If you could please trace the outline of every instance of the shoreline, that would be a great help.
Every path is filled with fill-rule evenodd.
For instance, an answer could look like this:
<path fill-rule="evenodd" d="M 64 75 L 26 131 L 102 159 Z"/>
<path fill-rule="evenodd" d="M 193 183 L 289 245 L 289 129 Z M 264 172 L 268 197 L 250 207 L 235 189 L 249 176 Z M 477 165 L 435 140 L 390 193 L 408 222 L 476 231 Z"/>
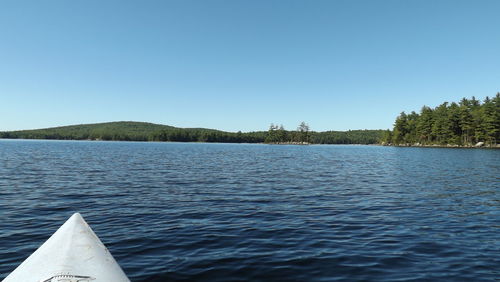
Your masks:
<path fill-rule="evenodd" d="M 483 145 L 479 146 L 469 145 L 456 145 L 450 144 L 442 145 L 434 144 L 430 145 L 414 144 L 380 144 L 380 146 L 395 147 L 399 147 L 420 148 L 449 148 L 470 149 L 500 149 L 500 144 L 494 145 Z"/>
<path fill-rule="evenodd" d="M 467 145 L 468 146 L 460 145 L 454 145 L 450 144 L 444 145 L 432 144 L 434 145 L 410 144 L 385 144 L 381 143 L 363 144 L 349 143 L 351 144 L 339 143 L 318 143 L 296 142 L 279 142 L 275 143 L 255 142 L 216 142 L 184 141 L 186 142 L 178 141 L 164 141 L 142 140 L 110 140 L 88 139 L 53 139 L 31 138 L 0 138 L 0 140 L 41 141 L 67 141 L 100 142 L 122 142 L 155 143 L 195 143 L 218 144 L 250 144 L 271 145 L 273 146 L 278 145 L 285 146 L 289 145 L 302 146 L 327 145 L 363 146 L 370 146 L 393 147 L 418 148 L 446 148 L 469 149 L 500 149 L 500 144 L 494 145 L 483 145 L 479 146 Z"/>
<path fill-rule="evenodd" d="M 343 143 L 318 143 L 296 142 L 283 142 L 277 143 L 255 142 L 214 142 L 192 141 L 167 141 L 145 140 L 114 140 L 92 139 L 54 139 L 32 138 L 0 138 L 0 140 L 9 140 L 13 141 L 17 140 L 22 141 L 65 141 L 88 142 L 124 142 L 147 143 L 187 143 L 210 144 L 248 144 L 271 145 L 285 145 L 283 146 L 291 145 L 302 146 L 325 145 L 342 145 L 365 146 L 382 146 L 376 143 L 371 144 L 351 143 L 347 144 Z"/>

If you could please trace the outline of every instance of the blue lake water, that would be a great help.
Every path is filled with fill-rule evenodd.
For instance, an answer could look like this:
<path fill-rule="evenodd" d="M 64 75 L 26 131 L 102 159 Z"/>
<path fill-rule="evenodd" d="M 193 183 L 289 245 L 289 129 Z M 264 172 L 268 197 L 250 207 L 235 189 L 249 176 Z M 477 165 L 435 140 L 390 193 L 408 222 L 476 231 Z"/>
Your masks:
<path fill-rule="evenodd" d="M 229 144 L 0 140 L 0 280 L 4 277 L 36 249 L 74 212 L 80 212 L 108 248 L 132 281 L 173 281 L 177 280 L 232 281 L 244 280 L 325 281 L 347 280 L 386 281 L 453 280 L 494 281 L 500 279 L 500 150 L 474 149 L 403 148 L 369 146 L 292 146 Z"/>

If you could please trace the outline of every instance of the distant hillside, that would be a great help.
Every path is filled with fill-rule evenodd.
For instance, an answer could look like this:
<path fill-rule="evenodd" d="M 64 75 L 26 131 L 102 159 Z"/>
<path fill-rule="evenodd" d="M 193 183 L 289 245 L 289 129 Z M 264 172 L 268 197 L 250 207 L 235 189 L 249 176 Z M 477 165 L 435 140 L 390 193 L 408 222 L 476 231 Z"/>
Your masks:
<path fill-rule="evenodd" d="M 211 129 L 199 128 L 180 128 L 164 125 L 143 122 L 121 121 L 104 123 L 75 125 L 42 129 L 0 132 L 0 138 L 27 139 L 46 139 L 69 140 L 102 140 L 125 141 L 166 141 L 189 142 L 209 142 L 232 143 L 264 143 L 269 133 L 268 131 L 249 132 L 245 133 L 239 132 L 235 133 Z M 384 131 L 380 130 L 355 130 L 343 132 L 336 131 L 318 132 L 310 132 L 310 143 L 319 144 L 374 144 L 379 142 Z M 296 132 L 294 131 L 286 131 L 286 135 L 293 136 Z"/>
<path fill-rule="evenodd" d="M 121 121 L 119 122 L 113 122 L 90 124 L 73 125 L 42 129 L 16 131 L 4 132 L 0 133 L 0 138 L 42 139 L 78 140 L 122 140 L 147 141 L 149 136 L 158 131 L 175 129 L 175 127 L 164 125 L 142 122 Z"/>

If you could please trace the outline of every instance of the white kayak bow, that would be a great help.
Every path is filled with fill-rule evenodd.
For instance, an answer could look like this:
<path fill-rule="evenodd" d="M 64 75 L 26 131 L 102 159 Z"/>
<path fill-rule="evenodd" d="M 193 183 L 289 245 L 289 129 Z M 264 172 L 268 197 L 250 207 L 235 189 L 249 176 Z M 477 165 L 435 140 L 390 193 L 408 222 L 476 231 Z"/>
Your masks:
<path fill-rule="evenodd" d="M 107 249 L 85 221 L 79 213 L 75 213 L 41 246 L 2 281 L 6 282 L 120 282 L 126 282 L 130 281 Z"/>

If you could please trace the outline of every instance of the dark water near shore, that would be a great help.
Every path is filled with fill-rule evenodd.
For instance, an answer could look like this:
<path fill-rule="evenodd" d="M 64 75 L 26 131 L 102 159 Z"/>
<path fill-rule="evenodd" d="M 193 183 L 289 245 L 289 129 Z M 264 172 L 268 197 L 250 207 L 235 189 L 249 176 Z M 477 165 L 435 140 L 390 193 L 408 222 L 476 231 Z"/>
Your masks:
<path fill-rule="evenodd" d="M 365 146 L 280 146 L 258 145 L 57 141 L 22 141 L 0 140 L 0 280 L 9 273 L 41 244 L 74 212 L 80 212 L 111 252 L 132 281 L 202 280 L 208 281 L 262 280 L 325 281 L 348 280 L 394 281 L 445 280 L 498 281 L 500 277 L 500 150 L 464 149 L 402 148 Z"/>

